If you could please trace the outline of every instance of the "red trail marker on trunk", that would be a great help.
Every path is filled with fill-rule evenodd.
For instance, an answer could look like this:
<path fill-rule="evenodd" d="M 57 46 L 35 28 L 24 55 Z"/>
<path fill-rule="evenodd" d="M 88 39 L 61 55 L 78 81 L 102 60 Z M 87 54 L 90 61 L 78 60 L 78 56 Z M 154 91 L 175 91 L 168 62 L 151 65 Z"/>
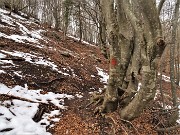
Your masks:
<path fill-rule="evenodd" d="M 111 64 L 112 66 L 116 66 L 117 64 L 117 59 L 116 58 L 112 58 L 111 60 Z"/>

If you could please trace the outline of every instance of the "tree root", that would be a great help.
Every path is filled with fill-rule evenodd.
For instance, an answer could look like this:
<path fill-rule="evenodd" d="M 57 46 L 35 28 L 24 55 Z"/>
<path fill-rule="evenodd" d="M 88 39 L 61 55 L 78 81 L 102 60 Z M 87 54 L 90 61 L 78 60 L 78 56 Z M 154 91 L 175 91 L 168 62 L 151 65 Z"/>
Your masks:
<path fill-rule="evenodd" d="M 90 103 L 86 105 L 85 109 L 86 108 L 87 108 L 93 104 L 95 105 L 93 106 L 95 106 L 103 102 L 104 98 L 104 94 L 100 94 L 96 92 L 95 92 L 91 95 L 90 102 Z"/>
<path fill-rule="evenodd" d="M 104 96 L 103 99 L 103 104 L 98 107 L 96 107 L 95 112 L 95 114 L 100 113 L 107 113 L 112 112 L 116 110 L 117 110 L 118 104 L 118 98 L 114 97 L 110 97 L 110 98 L 106 96 Z"/>
<path fill-rule="evenodd" d="M 106 94 L 105 92 L 99 93 L 95 92 L 91 95 L 90 102 L 90 103 L 86 105 L 86 109 L 87 108 L 93 104 L 94 107 L 97 106 L 95 109 L 94 113 L 95 115 L 100 114 L 111 112 L 115 111 L 117 109 L 118 103 L 118 97 L 111 97 L 107 95 Z"/>

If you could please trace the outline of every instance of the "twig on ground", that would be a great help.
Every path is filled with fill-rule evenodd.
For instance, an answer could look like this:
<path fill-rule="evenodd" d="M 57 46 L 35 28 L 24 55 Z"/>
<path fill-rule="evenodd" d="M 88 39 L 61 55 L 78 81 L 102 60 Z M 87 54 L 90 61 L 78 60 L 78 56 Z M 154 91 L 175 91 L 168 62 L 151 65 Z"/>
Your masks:
<path fill-rule="evenodd" d="M 25 59 L 21 58 L 0 58 L 0 60 L 6 60 L 19 61 L 25 61 Z"/>
<path fill-rule="evenodd" d="M 137 129 L 130 121 L 123 119 L 120 120 L 123 121 L 129 124 L 134 128 L 138 135 L 140 135 L 140 134 Z"/>
<path fill-rule="evenodd" d="M 0 94 L 0 96 L 8 97 L 21 100 L 33 103 L 37 103 L 48 104 L 48 103 L 41 102 L 29 100 L 29 99 L 24 98 L 12 95 L 8 95 L 9 91 L 7 94 Z"/>
<path fill-rule="evenodd" d="M 180 124 L 175 126 L 164 128 L 159 128 L 155 130 L 161 132 L 166 132 L 174 130 L 178 128 L 180 128 Z"/>
<path fill-rule="evenodd" d="M 6 96 L 2 96 L 1 102 L 2 100 L 1 105 L 5 100 L 5 98 Z M 11 92 L 9 90 L 8 93 L 5 95 L 7 95 Z"/>
<path fill-rule="evenodd" d="M 122 130 L 124 131 L 126 135 L 128 135 L 127 131 L 125 130 L 124 125 L 121 125 Z"/>

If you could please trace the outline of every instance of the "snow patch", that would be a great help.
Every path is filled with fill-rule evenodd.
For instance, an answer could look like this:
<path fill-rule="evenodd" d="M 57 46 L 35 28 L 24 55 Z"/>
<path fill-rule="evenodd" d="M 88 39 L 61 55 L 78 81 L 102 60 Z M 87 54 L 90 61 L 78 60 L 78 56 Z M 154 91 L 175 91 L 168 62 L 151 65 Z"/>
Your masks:
<path fill-rule="evenodd" d="M 3 70 L 0 70 L 0 74 L 5 73 L 3 74 L 7 73 Z"/>
<path fill-rule="evenodd" d="M 31 31 L 26 28 L 26 27 L 21 24 L 17 22 L 17 23 L 19 26 L 20 30 L 23 34 L 27 36 L 29 35 L 29 36 L 33 37 L 31 38 L 32 40 L 33 38 L 35 43 L 37 40 L 34 40 L 37 39 L 43 39 L 41 35 L 40 36 L 41 32 L 45 31 L 43 30 L 37 30 Z M 29 38 L 30 37 L 28 37 L 28 38 Z"/>
<path fill-rule="evenodd" d="M 38 109 L 39 103 L 47 103 L 51 102 L 52 103 L 56 106 L 62 109 L 66 109 L 67 108 L 64 104 L 64 98 L 72 99 L 75 96 L 64 94 L 57 94 L 50 92 L 49 92 L 45 94 L 41 94 L 41 90 L 30 90 L 26 84 L 25 87 L 17 86 L 11 88 L 1 83 L 0 84 L 0 94 L 7 94 L 22 98 L 24 98 L 34 102 L 29 102 L 16 99 L 11 100 L 7 100 L 3 102 L 1 100 L 0 105 L 0 119 L 1 123 L 0 126 L 0 130 L 6 129 L 8 128 L 13 130 L 11 130 L 6 132 L 6 133 L 11 135 L 24 134 L 22 135 L 29 134 L 36 134 L 40 135 L 42 134 L 49 135 L 51 134 L 46 131 L 46 126 L 50 125 L 51 118 L 53 118 L 53 121 L 57 121 L 60 120 L 54 116 L 60 115 L 60 111 L 58 110 L 51 111 L 48 115 L 48 113 L 43 114 L 42 120 L 37 123 L 32 120 Z"/>
<path fill-rule="evenodd" d="M 162 80 L 167 81 L 165 82 L 170 82 L 170 77 L 165 75 L 162 75 Z M 160 75 L 160 73 L 157 74 Z"/>
<path fill-rule="evenodd" d="M 14 20 L 10 17 L 6 15 L 2 14 L 1 15 L 1 21 L 13 27 L 17 26 L 15 24 L 15 20 Z M 1 14 L 1 9 L 0 12 Z"/>
<path fill-rule="evenodd" d="M 24 58 L 25 60 L 26 61 L 30 63 L 39 65 L 43 65 L 51 67 L 51 68 L 59 73 L 66 75 L 70 75 L 66 73 L 62 73 L 64 72 L 58 70 L 58 66 L 54 64 L 55 63 L 47 60 L 46 60 L 42 57 L 38 57 L 35 55 L 29 54 L 31 53 L 26 53 L 17 51 L 11 52 L 3 50 L 0 51 L 7 54 L 8 54 L 12 56 L 21 57 L 19 58 Z M 12 61 L 4 61 L 3 59 L 3 62 L 8 62 L 12 64 L 13 64 Z"/>
<path fill-rule="evenodd" d="M 89 42 L 82 40 L 81 41 L 81 42 L 87 45 L 93 46 L 96 47 L 98 47 L 94 45 L 89 43 Z M 81 40 L 80 39 L 76 37 L 70 35 L 66 35 L 71 38 L 72 38 L 77 41 Z"/>
<path fill-rule="evenodd" d="M 141 83 L 138 83 L 138 87 L 137 91 L 139 91 L 142 85 Z"/>
<path fill-rule="evenodd" d="M 6 63 L 7 64 L 8 63 L 13 65 L 13 62 L 10 60 L 1 60 L 1 58 L 6 58 L 6 55 L 1 53 L 0 54 L 0 64 L 5 64 Z"/>
<path fill-rule="evenodd" d="M 21 71 L 20 71 L 14 71 L 14 74 L 22 78 L 24 76 L 20 75 Z"/>
<path fill-rule="evenodd" d="M 5 58 L 7 56 L 1 53 L 0 54 L 0 58 Z"/>
<path fill-rule="evenodd" d="M 0 9 L 0 17 L 1 21 L 11 26 L 7 28 L 14 29 L 19 26 L 19 29 L 22 33 L 22 35 L 7 35 L 3 33 L 0 32 L 0 37 L 2 37 L 13 40 L 14 41 L 20 43 L 25 43 L 25 41 L 28 41 L 30 43 L 35 43 L 40 45 L 36 45 L 38 46 L 36 47 L 43 48 L 43 45 L 40 44 L 38 40 L 42 40 L 47 41 L 42 37 L 41 32 L 45 31 L 41 29 L 37 30 L 27 30 L 29 29 L 25 27 L 25 26 L 20 23 L 22 23 L 27 22 L 32 23 L 34 22 L 25 21 L 28 20 L 20 16 L 13 13 L 9 16 L 6 14 L 10 13 L 2 9 Z M 5 25 L 1 24 L 0 27 L 8 27 Z M 11 16 L 15 17 L 17 19 L 13 19 Z M 18 23 L 17 21 L 18 18 Z"/>
<path fill-rule="evenodd" d="M 0 60 L 0 64 L 9 64 L 14 65 L 12 60 Z M 2 67 L 2 66 L 1 65 L 1 67 Z"/>
<path fill-rule="evenodd" d="M 98 67 L 96 67 L 97 71 L 98 71 L 98 75 L 102 77 L 101 78 L 100 81 L 104 83 L 108 83 L 107 82 L 109 78 L 109 75 L 103 71 L 104 70 Z"/>
<path fill-rule="evenodd" d="M 82 96 L 83 98 L 82 93 L 78 93 L 74 95 L 78 98 L 82 98 Z"/>
<path fill-rule="evenodd" d="M 10 12 L 6 10 L 0 8 L 0 12 L 6 14 Z"/>
<path fill-rule="evenodd" d="M 96 76 L 92 75 L 90 76 L 93 78 Z"/>

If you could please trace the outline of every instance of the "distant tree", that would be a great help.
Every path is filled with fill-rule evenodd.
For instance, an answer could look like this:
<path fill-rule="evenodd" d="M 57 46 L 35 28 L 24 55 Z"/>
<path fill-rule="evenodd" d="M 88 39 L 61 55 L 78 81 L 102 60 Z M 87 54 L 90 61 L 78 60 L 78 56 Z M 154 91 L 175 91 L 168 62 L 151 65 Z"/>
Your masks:
<path fill-rule="evenodd" d="M 61 19 L 62 19 L 61 15 L 62 9 L 62 1 L 60 0 L 53 0 L 52 8 L 54 8 L 52 10 L 54 19 L 55 21 L 55 29 L 58 30 L 60 29 Z"/>
<path fill-rule="evenodd" d="M 172 21 L 172 37 L 170 49 L 170 71 L 171 85 L 173 100 L 173 105 L 176 106 L 177 104 L 177 100 L 175 84 L 175 75 L 174 70 L 175 70 L 174 66 L 175 68 L 175 62 L 174 64 L 175 58 L 175 54 L 174 56 L 175 48 L 175 44 L 177 43 L 176 40 L 176 31 L 177 33 L 176 29 L 179 27 L 177 27 L 178 25 L 179 9 L 180 0 L 177 0 L 174 13 Z"/>
<path fill-rule="evenodd" d="M 180 43 L 178 41 L 177 48 L 177 53 L 178 51 L 177 58 L 177 66 L 176 64 L 177 70 L 177 78 L 176 76 L 177 80 L 176 83 L 179 87 L 180 85 Z M 180 39 L 179 40 L 180 42 Z"/>
<path fill-rule="evenodd" d="M 175 82 L 175 65 L 176 67 L 175 62 L 175 46 L 177 42 L 176 41 L 176 32 L 177 32 L 176 30 L 178 25 L 179 9 L 180 0 L 177 0 L 176 2 L 174 14 L 172 20 L 172 38 L 170 46 L 170 73 L 171 87 L 172 97 L 173 107 L 177 107 L 178 109 L 177 102 L 177 94 Z M 170 120 L 169 118 L 169 123 L 173 125 L 176 123 L 176 119 L 177 120 L 179 116 L 178 111 L 175 111 L 171 116 Z"/>
<path fill-rule="evenodd" d="M 11 14 L 13 12 L 19 14 L 19 12 L 23 10 L 23 9 L 29 7 L 26 5 L 27 6 L 23 6 L 23 1 L 21 0 L 10 0 L 8 1 L 4 1 L 4 3 L 5 7 L 10 9 L 10 13 L 8 14 Z"/>
<path fill-rule="evenodd" d="M 69 18 L 71 13 L 72 5 L 73 4 L 72 0 L 64 0 L 63 3 L 63 26 L 64 40 L 66 39 L 67 29 L 69 25 Z"/>

